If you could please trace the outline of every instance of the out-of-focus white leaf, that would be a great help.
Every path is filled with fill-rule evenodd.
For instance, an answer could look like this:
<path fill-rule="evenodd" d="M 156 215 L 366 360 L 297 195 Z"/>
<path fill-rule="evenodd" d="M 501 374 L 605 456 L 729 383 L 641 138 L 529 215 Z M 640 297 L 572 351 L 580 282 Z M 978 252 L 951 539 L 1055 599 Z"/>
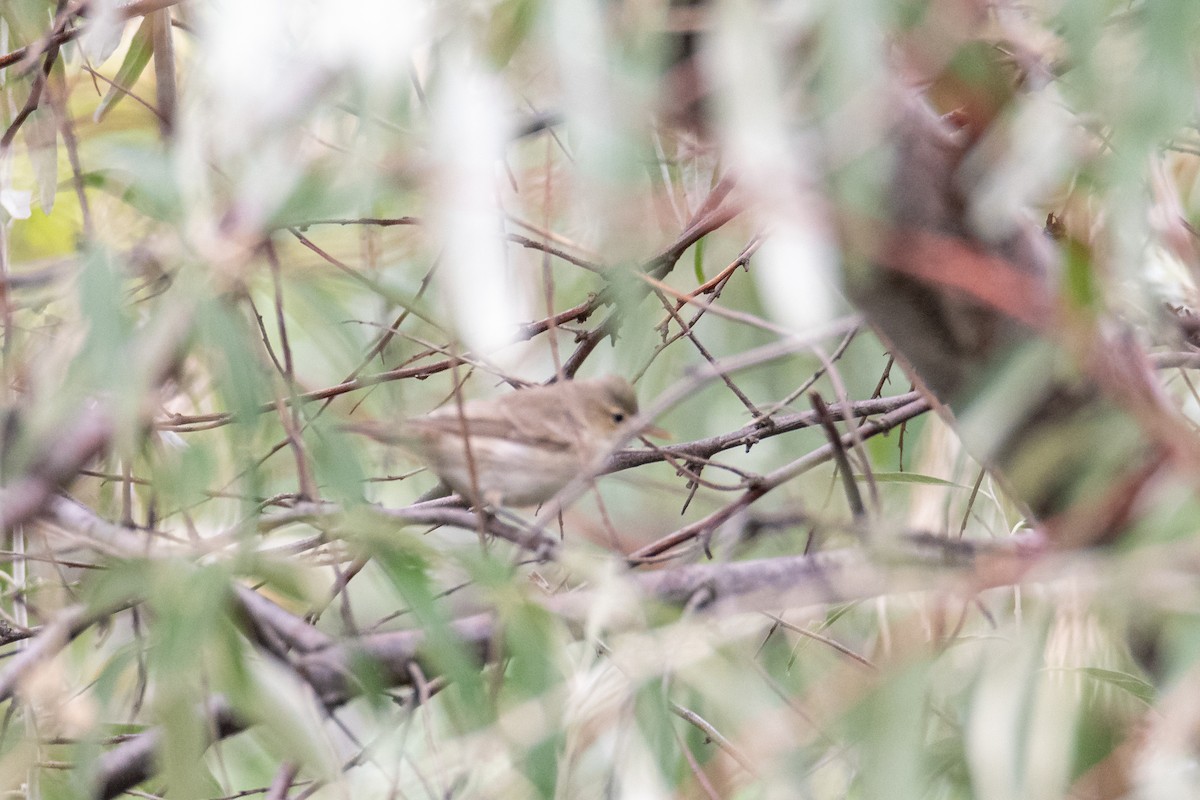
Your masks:
<path fill-rule="evenodd" d="M 1147 247 L 1143 259 L 1142 279 L 1152 302 L 1145 311 L 1148 319 L 1152 313 L 1161 313 L 1161 303 L 1168 303 L 1172 305 L 1195 307 L 1199 298 L 1192 271 L 1176 255 L 1161 245 L 1152 245 Z"/>
<path fill-rule="evenodd" d="M 297 4 L 286 0 L 257 0 L 253 3 L 214 3 L 203 19 L 205 57 L 199 60 L 207 87 L 206 100 L 224 106 L 214 111 L 236 123 L 226 133 L 226 146 L 255 147 L 254 133 L 269 132 L 277 124 L 311 112 L 314 95 L 327 87 L 329 80 L 350 71 L 374 85 L 400 81 L 411 66 L 411 49 L 425 30 L 426 3 L 415 0 L 322 0 Z"/>
<path fill-rule="evenodd" d="M 719 118 L 722 140 L 731 164 L 750 197 L 757 199 L 753 211 L 769 232 L 753 270 L 768 311 L 779 323 L 798 329 L 832 320 L 838 303 L 836 285 L 838 251 L 836 241 L 821 210 L 813 176 L 802 156 L 803 149 L 816 143 L 802 143 L 792 138 L 777 70 L 778 59 L 775 48 L 755 15 L 731 4 L 722 4 L 708 65 L 715 85 L 729 87 L 718 95 Z"/>
<path fill-rule="evenodd" d="M 644 175 L 637 167 L 643 158 L 638 127 L 648 113 L 649 94 L 636 82 L 636 61 L 627 61 L 605 20 L 612 7 L 604 0 L 556 0 L 547 6 L 561 89 L 562 109 L 567 122 L 565 139 L 568 143 L 578 185 L 576 219 L 587 245 L 604 252 L 609 263 L 640 259 L 651 244 L 643 238 L 646 207 L 630 200 L 637 196 L 629 188 Z"/>
<path fill-rule="evenodd" d="M 396 0 L 324 0 L 314 7 L 313 30 L 315 36 L 314 53 L 328 65 L 345 65 L 374 84 L 382 85 L 405 80 L 411 65 L 410 52 L 424 30 L 428 11 L 425 2 L 404 2 Z"/>
<path fill-rule="evenodd" d="M 615 108 L 611 83 L 612 71 L 605 48 L 606 33 L 600 4 L 593 0 L 559 0 L 550 6 L 556 52 L 565 89 L 563 93 L 565 109 L 572 126 L 572 134 L 585 143 L 585 151 L 592 154 L 591 166 L 612 167 L 619 150 L 615 135 L 619 111 Z"/>
<path fill-rule="evenodd" d="M 516 323 L 526 315 L 527 302 L 509 273 L 503 245 L 503 217 L 497 201 L 497 182 L 506 132 L 505 116 L 499 100 L 503 92 L 498 82 L 463 62 L 445 75 L 445 81 L 433 99 L 435 168 L 432 174 L 435 225 L 443 250 L 443 265 L 437 276 L 456 325 L 469 349 L 488 353 L 513 340 Z"/>
<path fill-rule="evenodd" d="M 57 191 L 58 173 L 57 128 L 54 112 L 50 107 L 43 105 L 33 111 L 26 120 L 22 130 L 32 164 L 38 193 L 39 202 L 43 212 L 48 215 L 52 212 Z"/>
<path fill-rule="evenodd" d="M 0 160 L 0 225 L 15 219 L 27 219 L 31 213 L 31 192 L 24 190 L 17 190 L 13 188 L 12 177 L 12 152 L 10 149 Z"/>
<path fill-rule="evenodd" d="M 343 83 L 353 83 L 369 114 L 371 104 L 386 104 L 391 93 L 412 91 L 405 70 L 412 66 L 412 46 L 424 34 L 427 3 L 422 0 L 355 0 L 346 3 L 339 0 L 256 0 L 252 4 L 215 0 L 196 9 L 198 51 L 188 60 L 198 68 L 189 77 L 188 91 L 181 96 L 173 162 L 193 243 L 204 250 L 223 235 L 232 219 L 244 230 L 259 230 L 302 188 L 314 157 L 330 152 L 312 136 L 314 122 L 333 123 L 322 114 L 332 110 Z M 217 191 L 211 183 L 214 172 L 228 177 L 231 185 Z"/>
<path fill-rule="evenodd" d="M 185 450 L 190 446 L 184 438 L 174 431 L 158 431 L 157 434 L 159 441 L 170 449 L 178 451 Z"/>
<path fill-rule="evenodd" d="M 312 59 L 303 60 L 301 51 L 311 34 L 307 24 L 310 20 L 311 4 L 301 3 L 292 4 L 281 0 L 261 0 L 253 3 L 217 3 L 205 8 L 201 21 L 203 57 L 197 59 L 202 83 L 204 110 L 214 116 L 214 143 L 220 145 L 219 154 L 253 148 L 267 125 L 294 116 L 319 81 L 322 66 Z M 221 132 L 222 124 L 240 115 L 244 117 L 234 129 Z"/>
<path fill-rule="evenodd" d="M 298 681 L 293 674 L 266 660 L 255 660 L 248 663 L 251 668 L 249 676 L 254 688 L 244 699 L 252 703 L 251 713 L 256 713 L 274 741 L 286 751 L 295 754 L 307 771 L 325 781 L 333 780 L 339 773 L 336 755 L 327 738 L 322 735 L 321 714 L 308 686 Z"/>
<path fill-rule="evenodd" d="M 11 219 L 27 219 L 31 214 L 31 205 L 32 195 L 30 191 L 7 189 L 0 189 L 0 207 L 3 211 L 3 218 L 0 222 L 6 222 Z"/>
<path fill-rule="evenodd" d="M 979 180 L 970 202 L 969 215 L 975 230 L 985 238 L 995 241 L 1005 238 L 1024 220 L 1025 210 L 1058 184 L 1072 156 L 1071 137 L 1078 124 L 1051 86 L 1026 98 L 1010 127 L 998 126 L 982 144 L 974 150 L 963 165 L 963 174 L 969 176 L 976 170 L 986 170 Z M 1005 141 L 995 141 L 996 136 L 1006 136 Z"/>
<path fill-rule="evenodd" d="M 80 46 L 83 53 L 93 67 L 99 67 L 114 53 L 121 41 L 127 21 L 118 11 L 121 4 L 121 0 L 94 0 L 88 5 L 89 19 L 80 38 Z"/>
<path fill-rule="evenodd" d="M 798 331 L 829 322 L 838 314 L 841 303 L 838 288 L 838 251 L 830 232 L 823 222 L 800 210 L 798 216 L 786 221 L 777 221 L 778 227 L 767 235 L 755 261 L 753 273 L 760 296 L 767 311 L 776 322 Z"/>
<path fill-rule="evenodd" d="M 1062 673 L 1045 671 L 1043 652 L 1036 638 L 1028 637 L 1014 641 L 1005 636 L 989 647 L 989 657 L 983 661 L 982 672 L 972 695 L 972 705 L 966 729 L 966 756 L 970 769 L 973 794 L 981 800 L 1047 800 L 1064 796 L 1069 780 L 1070 756 L 1080 698 L 1077 688 L 1062 680 Z"/>
<path fill-rule="evenodd" d="M 713 85 L 717 87 L 718 117 L 723 144 L 740 176 L 764 186 L 776 185 L 786 192 L 799 178 L 785 119 L 776 58 L 771 44 L 753 12 L 737 4 L 722 3 L 717 6 L 718 15 L 706 64 Z"/>
<path fill-rule="evenodd" d="M 0 52 L 9 52 L 10 48 L 9 44 L 10 30 L 6 19 L 0 18 Z M 7 70 L 0 70 L 0 88 L 4 88 L 7 83 Z"/>

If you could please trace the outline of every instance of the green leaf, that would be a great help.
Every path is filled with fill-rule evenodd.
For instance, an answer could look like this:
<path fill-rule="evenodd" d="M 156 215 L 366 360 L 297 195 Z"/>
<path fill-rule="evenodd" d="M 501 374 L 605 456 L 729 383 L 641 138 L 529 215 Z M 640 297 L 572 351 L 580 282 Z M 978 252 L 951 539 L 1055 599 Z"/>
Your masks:
<path fill-rule="evenodd" d="M 680 783 L 687 768 L 674 732 L 678 721 L 670 710 L 664 697 L 661 682 L 649 681 L 640 686 L 634 700 L 634 713 L 641 745 L 657 767 L 662 778 L 674 786 Z"/>
<path fill-rule="evenodd" d="M 971 490 L 972 487 L 932 476 L 908 472 L 873 472 L 872 477 L 878 483 L 902 483 L 941 486 Z M 866 475 L 856 473 L 855 478 L 861 481 L 866 481 Z"/>
<path fill-rule="evenodd" d="M 126 357 L 133 329 L 133 325 L 124 294 L 123 279 L 107 250 L 96 249 L 85 262 L 78 280 L 78 302 L 88 326 L 87 339 L 73 365 L 81 385 L 88 388 L 114 389 L 119 390 L 134 384 L 132 362 Z"/>
<path fill-rule="evenodd" d="M 244 320 L 226 305 L 214 302 L 202 305 L 198 319 L 198 332 L 212 361 L 212 366 L 218 378 L 217 385 L 230 411 L 242 422 L 249 424 L 258 417 L 258 405 L 271 397 L 268 380 L 263 373 L 262 365 L 248 349 L 245 343 L 254 341 L 254 334 L 248 330 Z"/>
<path fill-rule="evenodd" d="M 41 106 L 30 114 L 23 127 L 23 132 L 33 167 L 37 186 L 37 196 L 43 212 L 48 215 L 52 212 L 57 192 L 58 182 L 58 169 L 57 128 L 54 112 L 50 107 Z"/>
<path fill-rule="evenodd" d="M 246 683 L 244 643 L 229 620 L 231 590 L 228 575 L 221 566 L 196 567 L 183 561 L 147 562 L 143 581 L 151 613 L 147 671 L 154 688 L 149 706 L 152 716 L 162 725 L 163 743 L 158 754 L 166 783 L 184 790 L 179 797 L 200 797 L 210 795 L 213 780 L 203 757 L 210 740 L 209 721 L 201 703 L 209 689 L 208 681 L 215 676 L 224 686 Z"/>
<path fill-rule="evenodd" d="M 207 497 L 206 491 L 217 474 L 217 456 L 208 442 L 188 442 L 186 446 L 167 445 L 161 448 L 152 465 L 155 490 L 160 492 L 161 502 L 168 507 L 187 506 L 201 502 Z"/>
<path fill-rule="evenodd" d="M 491 9 L 487 41 L 487 49 L 494 67 L 499 68 L 506 65 L 529 33 L 537 17 L 537 3 L 533 0 L 504 0 Z"/>
<path fill-rule="evenodd" d="M 127 136 L 124 141 L 101 144 L 98 149 L 96 170 L 83 174 L 85 185 L 102 189 L 118 197 L 135 211 L 156 220 L 177 223 L 181 216 L 182 202 L 171 157 L 153 142 L 140 139 L 131 142 Z"/>
<path fill-rule="evenodd" d="M 1094 667 L 1080 668 L 1083 673 L 1097 680 L 1124 691 L 1148 705 L 1153 705 L 1157 695 L 1155 687 L 1137 676 L 1122 672 Z"/>
<path fill-rule="evenodd" d="M 487 700 L 478 659 L 456 635 L 452 629 L 444 607 L 436 601 L 437 589 L 430 576 L 431 566 L 417 547 L 409 546 L 407 537 L 397 536 L 395 531 L 368 531 L 370 538 L 368 544 L 375 559 L 406 603 L 423 630 L 426 637 L 421 650 L 437 672 L 446 676 L 452 682 L 452 690 L 446 693 L 453 699 L 460 723 L 468 728 L 478 727 L 489 721 L 492 704 Z"/>
<path fill-rule="evenodd" d="M 509 610 L 503 617 L 503 626 L 505 642 L 512 657 L 506 678 L 511 688 L 527 696 L 535 696 L 561 681 L 561 675 L 555 662 L 555 655 L 561 652 L 563 645 L 554 635 L 551 616 L 546 610 L 533 604 L 525 603 Z"/>
<path fill-rule="evenodd" d="M 99 103 L 94 113 L 94 120 L 98 122 L 103 119 L 107 112 L 117 104 L 135 84 L 148 63 L 153 53 L 153 34 L 152 15 L 147 15 L 135 33 L 125 57 L 109 90 Z"/>
<path fill-rule="evenodd" d="M 308 418 L 309 425 L 303 438 L 309 447 L 317 479 L 321 486 L 328 487 L 330 498 L 345 504 L 363 503 L 363 489 L 366 479 L 366 474 L 358 458 L 359 452 L 350 434 L 338 428 L 331 419 L 322 416 Z"/>
<path fill-rule="evenodd" d="M 1084 311 L 1094 311 L 1102 301 L 1102 293 L 1093 268 L 1091 255 L 1087 248 L 1080 243 L 1068 240 L 1063 247 L 1065 266 L 1063 284 L 1067 300 L 1072 307 Z"/>
<path fill-rule="evenodd" d="M 565 747 L 565 737 L 561 733 L 546 738 L 528 749 L 525 754 L 523 767 L 526 775 L 539 792 L 539 797 L 548 799 L 556 796 L 555 790 L 559 780 L 559 755 Z"/>
<path fill-rule="evenodd" d="M 307 772 L 327 781 L 333 780 L 338 773 L 337 762 L 321 729 L 321 716 L 314 696 L 309 688 L 280 664 L 267 660 L 255 660 L 249 664 L 245 681 L 238 681 L 228 687 L 229 698 L 240 714 L 263 728 L 264 740 L 279 758 L 290 758 L 304 764 Z"/>

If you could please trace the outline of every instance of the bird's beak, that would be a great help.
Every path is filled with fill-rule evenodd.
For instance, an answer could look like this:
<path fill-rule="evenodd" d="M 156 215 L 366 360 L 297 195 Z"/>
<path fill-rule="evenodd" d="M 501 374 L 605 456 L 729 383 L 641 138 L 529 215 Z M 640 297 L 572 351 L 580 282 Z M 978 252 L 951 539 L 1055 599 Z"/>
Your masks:
<path fill-rule="evenodd" d="M 653 438 L 666 439 L 672 439 L 673 437 L 669 431 L 657 426 L 650 426 L 640 430 L 639 435 Z"/>

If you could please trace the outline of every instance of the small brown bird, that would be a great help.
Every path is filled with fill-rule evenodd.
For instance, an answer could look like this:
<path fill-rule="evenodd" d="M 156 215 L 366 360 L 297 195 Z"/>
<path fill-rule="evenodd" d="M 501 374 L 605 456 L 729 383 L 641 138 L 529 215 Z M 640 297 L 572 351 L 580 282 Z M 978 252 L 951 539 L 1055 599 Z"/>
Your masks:
<path fill-rule="evenodd" d="M 510 392 L 493 399 L 468 401 L 461 408 L 452 403 L 423 417 L 410 419 L 388 429 L 375 424 L 356 425 L 349 428 L 411 451 L 458 494 L 471 499 L 476 488 L 483 502 L 494 505 L 525 506 L 539 504 L 549 499 L 583 471 L 590 468 L 627 433 L 626 423 L 639 411 L 633 387 L 622 377 L 609 376 L 590 380 L 572 380 Z"/>

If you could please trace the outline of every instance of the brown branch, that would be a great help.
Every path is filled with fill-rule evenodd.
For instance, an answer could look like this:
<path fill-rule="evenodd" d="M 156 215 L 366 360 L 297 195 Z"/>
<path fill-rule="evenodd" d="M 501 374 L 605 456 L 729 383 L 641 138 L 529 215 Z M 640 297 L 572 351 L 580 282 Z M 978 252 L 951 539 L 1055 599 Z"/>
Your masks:
<path fill-rule="evenodd" d="M 94 624 L 131 605 L 130 601 L 122 601 L 113 605 L 96 610 L 82 605 L 71 606 L 58 612 L 54 619 L 36 631 L 28 645 L 11 659 L 0 673 L 0 701 L 11 699 L 22 681 L 31 671 L 43 666 L 46 660 L 63 649 L 74 639 Z"/>
<path fill-rule="evenodd" d="M 446 359 L 419 367 L 402 367 L 371 375 L 354 378 L 332 386 L 300 394 L 282 401 L 289 406 L 296 402 L 304 403 L 327 399 L 382 383 L 412 378 L 422 379 L 449 370 L 453 360 Z M 235 418 L 231 412 L 215 412 L 205 414 L 187 415 L 177 414 L 155 421 L 155 429 L 184 432 L 211 429 L 232 423 Z M 255 413 L 274 413 L 277 409 L 275 402 L 265 402 L 256 407 Z M 608 334 L 603 325 L 587 335 L 596 337 L 596 345 Z"/>
<path fill-rule="evenodd" d="M 54 42 L 53 32 L 45 51 L 42 67 L 35 77 L 26 102 L 14 117 L 11 123 L 0 138 L 0 152 L 6 151 L 12 144 L 18 131 L 28 118 L 38 107 L 54 63 L 58 59 L 60 45 Z M 64 13 L 66 6 L 65 0 L 60 0 L 56 13 L 57 21 L 54 31 L 59 31 L 67 24 L 70 14 Z"/>
<path fill-rule="evenodd" d="M 87 26 L 79 26 L 68 29 L 56 25 L 52 32 L 35 44 L 21 47 L 0 56 L 0 70 L 22 62 L 29 58 L 34 58 L 52 47 L 60 46 L 77 38 L 84 32 Z M 114 9 L 119 19 L 128 20 L 180 4 L 185 0 L 139 0 Z M 82 11 L 87 4 L 82 3 L 77 11 Z"/>
<path fill-rule="evenodd" d="M 958 557 L 948 564 L 949 549 L 931 552 L 922 545 L 906 565 L 894 558 L 885 565 L 874 563 L 859 549 L 819 554 L 718 564 L 700 564 L 626 576 L 632 589 L 647 599 L 676 606 L 687 605 L 713 613 L 844 602 L 895 593 L 939 588 L 971 592 L 1020 580 L 1039 555 L 1008 546 L 973 545 L 955 540 L 947 545 Z M 393 687 L 414 686 L 414 675 L 434 676 L 438 674 L 422 652 L 427 637 L 420 629 L 357 636 L 299 656 L 294 665 L 328 709 L 347 703 L 363 691 L 355 678 L 357 664 L 374 663 L 372 684 Z M 100 759 L 98 797 L 110 798 L 153 776 L 156 751 L 161 743 L 161 731 L 154 729 L 122 743 Z M 479 665 L 504 657 L 495 651 L 498 619 L 489 612 L 451 622 L 450 631 Z M 574 624 L 581 634 L 594 599 L 591 592 L 573 592 L 550 598 L 543 605 Z M 246 724 L 219 698 L 209 705 L 218 738 L 244 730 Z M 931 580 L 930 567 L 940 568 L 940 580 Z"/>
<path fill-rule="evenodd" d="M 7 531 L 39 514 L 60 488 L 72 480 L 87 463 L 107 450 L 116 427 L 108 408 L 85 408 L 73 424 L 68 424 L 56 439 L 44 442 L 40 450 L 46 455 L 35 463 L 20 477 L 10 481 L 0 492 L 0 530 Z"/>
<path fill-rule="evenodd" d="M 371 511 L 398 523 L 454 527 L 474 531 L 480 524 L 480 515 L 461 505 L 461 501 L 455 500 L 456 506 L 439 499 L 396 509 L 371 507 Z M 482 515 L 483 532 L 516 545 L 526 550 L 539 560 L 552 558 L 560 545 L 557 540 L 540 533 L 523 530 L 492 515 Z M 334 504 L 302 503 L 290 511 L 260 520 L 260 530 L 268 530 L 297 522 L 340 517 L 343 513 L 341 507 Z"/>
<path fill-rule="evenodd" d="M 166 118 L 156 106 L 133 91 L 132 87 L 126 87 L 119 84 L 87 65 L 83 65 L 82 69 L 87 73 L 105 83 L 114 90 L 131 99 L 153 114 L 160 123 L 160 127 L 166 124 Z"/>
<path fill-rule="evenodd" d="M 89 202 L 87 198 L 84 174 L 79 157 L 78 144 L 74 124 L 71 118 L 67 100 L 67 89 L 61 77 L 51 75 L 49 101 L 57 119 L 59 130 L 72 172 L 72 182 L 79 205 L 84 236 L 89 240 L 94 234 Z"/>
<path fill-rule="evenodd" d="M 153 729 L 123 743 L 101 757 L 95 774 L 94 797 L 107 799 L 120 795 L 153 775 L 156 757 L 164 736 L 160 729 Z M 215 700 L 209 703 L 208 715 L 211 723 L 206 728 L 219 739 L 226 738 L 244 730 L 246 725 L 223 700 Z"/>
<path fill-rule="evenodd" d="M 826 444 L 801 458 L 764 476 L 761 481 L 751 487 L 734 502 L 699 520 L 630 554 L 629 559 L 632 563 L 653 559 L 680 545 L 696 539 L 714 529 L 742 509 L 747 507 L 771 490 L 807 471 L 831 459 L 835 453 L 831 444 Z M 924 398 L 919 398 L 864 425 L 858 431 L 863 440 L 888 431 L 908 420 L 930 411 L 930 403 Z M 841 437 L 843 447 L 849 447 L 852 441 L 850 434 Z"/>
<path fill-rule="evenodd" d="M 855 476 L 846 451 L 842 444 L 841 439 L 828 408 L 820 394 L 814 391 L 810 395 L 813 408 L 832 448 L 833 458 L 841 475 L 847 500 L 852 513 L 857 520 L 866 516 L 866 508 L 855 480 Z"/>
<path fill-rule="evenodd" d="M 682 234 L 661 253 L 643 266 L 638 275 L 649 284 L 665 290 L 671 289 L 656 282 L 673 270 L 675 265 L 686 250 L 708 234 L 720 228 L 740 213 L 740 209 L 723 207 L 721 203 L 732 188 L 732 182 L 724 178 L 711 192 L 700 210 Z M 569 376 L 574 375 L 588 356 L 604 338 L 617 336 L 623 317 L 615 308 L 612 313 L 594 330 L 582 337 L 574 352 L 564 364 L 563 373 Z M 611 304 L 611 290 L 607 289 L 591 300 L 588 313 L 603 304 Z M 649 288 L 641 288 L 642 293 L 648 292 Z M 696 302 L 693 297 L 689 302 Z"/>
<path fill-rule="evenodd" d="M 159 111 L 160 134 L 163 139 L 169 139 L 176 125 L 177 109 L 178 103 L 174 41 L 171 26 L 171 12 L 167 9 L 159 9 L 148 14 L 152 27 L 153 56 L 156 97 L 155 105 Z"/>
<path fill-rule="evenodd" d="M 606 471 L 613 472 L 664 460 L 669 456 L 687 460 L 692 457 L 707 458 L 723 451 L 741 447 L 749 447 L 765 438 L 817 425 L 820 421 L 816 412 L 808 411 L 775 416 L 764 422 L 752 423 L 734 431 L 691 442 L 648 450 L 624 450 L 614 454 L 608 463 Z M 921 399 L 921 395 L 915 391 L 903 395 L 854 402 L 850 413 L 857 418 L 893 412 Z M 846 419 L 846 409 L 839 403 L 828 407 L 832 419 Z"/>
<path fill-rule="evenodd" d="M 424 378 L 450 369 L 451 361 L 447 359 L 422 367 L 403 367 L 346 381 L 333 386 L 300 394 L 282 401 L 289 406 L 296 402 L 303 403 L 327 399 L 381 383 L 409 378 Z M 191 415 L 174 415 L 155 423 L 156 429 L 180 431 L 214 428 L 234 422 L 235 416 L 227 411 L 207 414 Z M 255 413 L 270 413 L 276 410 L 275 402 L 261 404 L 255 409 Z"/>
<path fill-rule="evenodd" d="M 737 216 L 737 210 L 716 208 L 699 215 L 679 237 L 661 253 L 643 264 L 642 271 L 652 277 L 660 277 L 670 271 L 684 251 L 701 238 Z M 423 367 L 398 368 L 371 376 L 345 381 L 335 386 L 298 395 L 285 401 L 287 403 L 323 400 L 376 384 L 413 377 L 422 378 L 451 369 L 454 360 L 449 358 Z M 612 303 L 611 290 L 605 289 L 579 305 L 542 320 L 520 326 L 517 331 L 518 338 L 529 339 L 568 322 L 585 320 L 598 308 Z M 235 417 L 228 411 L 195 415 L 176 415 L 156 423 L 157 429 L 184 432 L 213 429 L 231 423 Z M 620 323 L 619 315 L 613 312 L 594 330 L 584 335 L 575 352 L 564 365 L 564 375 L 573 376 L 587 356 L 605 337 L 615 335 Z M 299 232 L 300 225 L 289 229 L 301 244 L 369 289 L 388 295 L 379 285 L 347 264 L 337 259 Z M 712 193 L 705 207 L 712 206 L 714 197 L 723 199 L 731 187 L 722 182 Z M 259 404 L 255 413 L 271 413 L 277 409 L 274 402 Z M 324 220 L 304 224 L 352 224 L 360 220 Z M 394 224 L 414 224 L 415 218 L 403 217 Z"/>
<path fill-rule="evenodd" d="M 1200 369 L 1200 352 L 1162 352 L 1150 354 L 1148 358 L 1151 364 L 1158 369 L 1178 368 L 1191 369 Z"/>
<path fill-rule="evenodd" d="M 301 230 L 307 230 L 310 226 L 331 225 L 343 226 L 350 225 L 365 225 L 378 227 L 409 226 L 422 225 L 422 219 L 414 216 L 403 216 L 394 218 L 340 218 L 307 220 L 291 226 Z"/>
<path fill-rule="evenodd" d="M 42 457 L 26 467 L 24 473 L 10 480 L 8 485 L 0 490 L 0 530 L 6 531 L 42 512 L 61 488 L 74 478 L 92 459 L 106 452 L 117 430 L 116 414 L 109 401 L 94 400 L 82 405 L 73 422 L 66 422 L 49 436 L 34 444 L 33 452 L 43 453 Z M 159 386 L 173 373 L 178 362 L 179 352 L 191 327 L 192 313 L 181 309 L 166 316 L 160 329 L 144 332 L 142 350 L 134 355 L 151 387 Z"/>
<path fill-rule="evenodd" d="M 29 56 L 37 54 L 45 48 L 37 46 L 25 46 L 12 51 L 6 54 L 0 55 L 0 70 L 24 61 Z M 84 31 L 81 26 L 51 34 L 46 41 L 47 46 L 59 46 L 78 37 Z"/>

